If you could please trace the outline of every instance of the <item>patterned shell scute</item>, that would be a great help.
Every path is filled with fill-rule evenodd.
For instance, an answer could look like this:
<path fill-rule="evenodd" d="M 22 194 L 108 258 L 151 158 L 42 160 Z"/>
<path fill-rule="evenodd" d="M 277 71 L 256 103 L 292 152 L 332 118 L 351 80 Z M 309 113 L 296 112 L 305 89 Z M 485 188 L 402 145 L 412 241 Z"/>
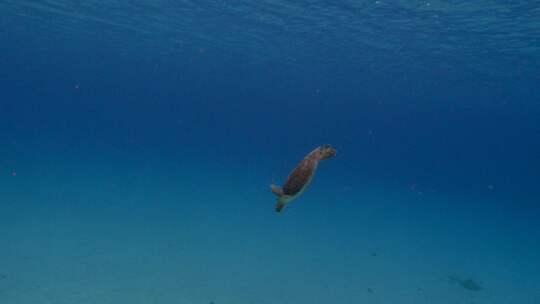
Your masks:
<path fill-rule="evenodd" d="M 300 192 L 302 189 L 309 181 L 314 172 L 317 165 L 317 159 L 306 158 L 291 172 L 288 178 L 283 187 L 284 194 L 288 195 L 293 196 Z"/>

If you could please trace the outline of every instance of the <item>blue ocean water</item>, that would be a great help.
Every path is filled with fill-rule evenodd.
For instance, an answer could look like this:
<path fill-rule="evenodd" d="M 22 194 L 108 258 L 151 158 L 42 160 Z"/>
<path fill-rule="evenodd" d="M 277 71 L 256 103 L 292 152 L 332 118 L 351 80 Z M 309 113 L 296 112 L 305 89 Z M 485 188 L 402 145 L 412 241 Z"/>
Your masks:
<path fill-rule="evenodd" d="M 534 1 L 477 0 L 473 1 L 228 1 L 128 1 L 2 0 L 0 10 L 0 303 L 111 303 L 262 304 L 295 303 L 540 303 L 540 75 L 540 5 Z M 271 182 L 283 183 L 290 170 L 312 149 L 327 142 L 338 149 L 337 156 L 322 162 L 309 188 L 280 214 L 274 211 L 275 198 L 268 187 Z"/>

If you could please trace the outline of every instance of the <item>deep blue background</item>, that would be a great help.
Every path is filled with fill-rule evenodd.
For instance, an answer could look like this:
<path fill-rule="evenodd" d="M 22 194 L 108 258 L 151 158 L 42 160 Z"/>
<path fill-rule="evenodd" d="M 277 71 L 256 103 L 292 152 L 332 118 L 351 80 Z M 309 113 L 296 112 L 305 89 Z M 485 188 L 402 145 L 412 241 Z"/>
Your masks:
<path fill-rule="evenodd" d="M 379 303 L 455 303 L 475 300 L 479 303 L 538 303 L 537 289 L 540 200 L 540 10 L 534 1 L 339 1 L 112 1 L 37 1 L 5 0 L 0 3 L 0 222 L 2 246 L 0 296 L 14 303 L 36 303 L 36 298 L 82 303 L 150 303 L 171 303 L 182 295 L 202 303 L 330 303 L 350 303 L 379 299 Z M 338 156 L 323 163 L 310 189 L 281 215 L 273 211 L 275 199 L 267 187 L 272 180 L 281 183 L 290 169 L 308 152 L 326 142 L 338 148 Z M 447 275 L 481 280 L 485 290 L 477 294 L 448 284 Z M 223 301 L 229 293 L 247 298 Z"/>
<path fill-rule="evenodd" d="M 85 6 L 58 2 L 54 5 L 9 1 L 2 6 L 0 76 L 2 91 L 0 131 L 4 142 L 4 153 L 23 154 L 39 147 L 59 145 L 81 150 L 93 146 L 109 147 L 131 153 L 143 150 L 158 154 L 178 155 L 180 150 L 210 158 L 230 157 L 239 162 L 248 155 L 261 155 L 260 159 L 296 159 L 320 143 L 328 142 L 340 149 L 340 157 L 334 166 L 342 166 L 342 177 L 361 176 L 453 192 L 477 192 L 537 200 L 540 160 L 540 110 L 538 89 L 539 33 L 534 26 L 539 10 L 528 4 L 474 3 L 475 13 L 468 12 L 466 2 L 423 4 L 350 3 L 337 6 L 323 1 L 288 6 L 284 3 L 202 3 L 180 2 L 113 4 L 97 2 Z M 488 21 L 478 23 L 479 16 Z"/>

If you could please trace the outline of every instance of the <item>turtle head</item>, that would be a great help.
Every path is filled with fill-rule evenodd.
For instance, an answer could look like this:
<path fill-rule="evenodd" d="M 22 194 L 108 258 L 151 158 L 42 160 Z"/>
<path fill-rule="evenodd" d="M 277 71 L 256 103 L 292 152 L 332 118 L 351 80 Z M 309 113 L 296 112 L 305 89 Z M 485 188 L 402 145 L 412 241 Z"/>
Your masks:
<path fill-rule="evenodd" d="M 327 144 L 326 144 L 319 147 L 319 152 L 321 156 L 321 159 L 326 159 L 335 156 L 337 152 L 334 148 Z"/>

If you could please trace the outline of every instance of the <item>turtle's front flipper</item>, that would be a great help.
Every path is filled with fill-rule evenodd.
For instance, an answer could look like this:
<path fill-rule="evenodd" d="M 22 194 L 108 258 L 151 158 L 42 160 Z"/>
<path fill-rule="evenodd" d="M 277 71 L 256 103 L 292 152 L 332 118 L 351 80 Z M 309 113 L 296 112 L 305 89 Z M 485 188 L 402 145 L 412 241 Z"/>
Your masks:
<path fill-rule="evenodd" d="M 279 197 L 283 195 L 283 191 L 282 188 L 274 184 L 271 184 L 270 186 L 271 190 L 275 195 Z"/>

